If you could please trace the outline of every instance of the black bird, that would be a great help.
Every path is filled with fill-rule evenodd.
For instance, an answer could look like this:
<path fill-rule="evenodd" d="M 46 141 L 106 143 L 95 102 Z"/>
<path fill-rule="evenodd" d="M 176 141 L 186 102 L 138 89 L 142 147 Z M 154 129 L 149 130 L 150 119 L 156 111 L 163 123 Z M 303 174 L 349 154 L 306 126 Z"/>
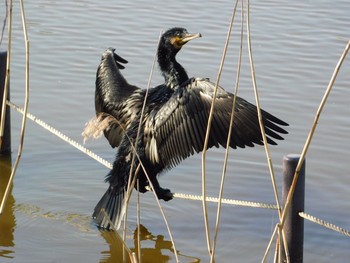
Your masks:
<path fill-rule="evenodd" d="M 125 209 L 125 195 L 128 185 L 131 168 L 134 172 L 130 179 L 134 179 L 137 168 L 141 161 L 143 166 L 138 172 L 139 186 L 138 191 L 146 193 L 148 185 L 152 185 L 157 197 L 166 201 L 172 199 L 171 190 L 161 188 L 157 179 L 158 174 L 175 166 L 188 157 L 203 150 L 209 112 L 213 98 L 215 84 L 204 78 L 189 78 L 185 70 L 176 60 L 176 55 L 187 42 L 202 36 L 198 34 L 189 34 L 185 28 L 172 28 L 165 32 L 161 37 L 157 52 L 159 66 L 165 80 L 164 84 L 150 89 L 147 98 L 145 89 L 141 89 L 128 83 L 119 71 L 123 68 L 127 61 L 116 54 L 114 49 L 110 48 L 103 53 L 101 61 L 97 71 L 95 101 L 96 115 L 106 113 L 117 120 L 105 131 L 105 135 L 112 147 L 119 147 L 112 169 L 106 177 L 109 188 L 96 206 L 93 215 L 98 226 L 109 229 L 111 225 L 101 210 L 103 208 L 117 229 L 120 225 L 121 219 Z M 230 143 L 231 148 L 259 145 L 263 145 L 256 106 L 241 98 L 236 97 L 235 114 Z M 234 95 L 218 87 L 217 96 L 214 102 L 215 107 L 208 144 L 208 148 L 226 145 Z M 274 139 L 283 140 L 280 134 L 288 133 L 279 126 L 288 126 L 286 122 L 262 110 L 262 116 L 268 143 L 275 145 Z M 140 122 L 142 105 L 146 99 L 146 105 L 142 119 L 140 135 L 135 142 Z M 137 157 L 132 165 L 133 147 L 134 143 L 137 150 Z M 147 171 L 149 181 L 146 176 L 143 168 Z"/>

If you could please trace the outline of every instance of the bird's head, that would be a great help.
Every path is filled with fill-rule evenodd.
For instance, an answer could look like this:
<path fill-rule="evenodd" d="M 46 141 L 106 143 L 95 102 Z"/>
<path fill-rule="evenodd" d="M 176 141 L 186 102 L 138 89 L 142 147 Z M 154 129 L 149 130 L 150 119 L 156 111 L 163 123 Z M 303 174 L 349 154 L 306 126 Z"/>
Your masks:
<path fill-rule="evenodd" d="M 199 33 L 193 34 L 188 33 L 187 29 L 176 27 L 168 30 L 162 34 L 159 44 L 158 49 L 158 61 L 161 72 L 165 79 L 165 85 L 173 89 L 178 86 L 189 78 L 185 70 L 176 60 L 176 55 L 186 43 L 201 36 Z"/>
<path fill-rule="evenodd" d="M 191 40 L 201 37 L 200 33 L 191 34 L 184 28 L 176 27 L 168 30 L 164 33 L 163 34 L 160 41 L 162 45 L 172 48 L 173 48 L 177 51 L 179 51 L 182 47 L 184 45 Z"/>

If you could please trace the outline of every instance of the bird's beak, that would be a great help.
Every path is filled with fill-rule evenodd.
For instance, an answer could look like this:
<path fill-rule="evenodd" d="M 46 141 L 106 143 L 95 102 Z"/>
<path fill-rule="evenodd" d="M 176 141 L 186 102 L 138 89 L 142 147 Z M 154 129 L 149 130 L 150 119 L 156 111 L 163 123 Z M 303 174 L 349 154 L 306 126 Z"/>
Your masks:
<path fill-rule="evenodd" d="M 190 41 L 191 40 L 198 38 L 202 36 L 200 33 L 190 34 L 189 33 L 185 35 L 186 36 L 181 39 L 181 43 L 179 44 L 183 45 Z"/>

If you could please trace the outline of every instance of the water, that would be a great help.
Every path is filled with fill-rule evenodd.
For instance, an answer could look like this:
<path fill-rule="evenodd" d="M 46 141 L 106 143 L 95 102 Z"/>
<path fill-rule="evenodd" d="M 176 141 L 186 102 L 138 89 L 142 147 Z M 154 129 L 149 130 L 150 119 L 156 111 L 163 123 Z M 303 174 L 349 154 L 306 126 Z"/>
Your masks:
<path fill-rule="evenodd" d="M 130 82 L 141 87 L 146 86 L 160 31 L 173 26 L 184 26 L 191 32 L 201 32 L 204 37 L 189 43 L 177 57 L 192 76 L 202 76 L 216 79 L 233 4 L 227 1 L 217 1 L 204 4 L 194 0 L 184 2 L 174 1 L 39 1 L 25 2 L 30 42 L 30 111 L 56 128 L 76 140 L 82 142 L 81 132 L 86 121 L 94 115 L 93 95 L 96 68 L 104 48 L 111 46 L 130 62 L 123 73 Z M 121 262 L 120 242 L 110 233 L 100 233 L 92 223 L 90 216 L 95 205 L 108 186 L 102 182 L 107 169 L 58 139 L 32 122 L 28 120 L 24 151 L 4 216 L 0 217 L 0 262 Z M 251 23 L 254 63 L 262 107 L 290 123 L 289 134 L 277 147 L 270 147 L 278 185 L 281 193 L 282 158 L 284 154 L 301 152 L 316 111 L 325 91 L 333 71 L 350 35 L 348 12 L 350 5 L 347 1 L 317 1 L 317 3 L 296 1 L 264 1 L 251 3 Z M 306 212 L 350 230 L 348 201 L 350 180 L 348 174 L 350 133 L 350 110 L 348 106 L 350 75 L 350 63 L 348 58 L 343 65 L 323 113 L 307 156 L 306 173 Z M 224 206 L 218 239 L 217 262 L 260 262 L 278 218 L 276 213 L 269 210 Z M 224 196 L 228 198 L 275 203 L 263 147 L 231 152 Z M 170 224 L 181 262 L 208 262 L 201 203 L 176 199 L 162 204 Z M 144 239 L 141 243 L 144 262 L 176 262 L 168 234 L 152 195 L 148 193 L 141 196 L 142 235 Z M 305 228 L 304 262 L 348 262 L 350 257 L 350 239 L 306 221 Z M 199 194 L 201 190 L 201 159 L 199 155 L 188 159 L 159 179 L 162 185 L 176 192 Z M 14 7 L 11 95 L 13 102 L 23 105 L 24 83 L 24 48 L 18 3 Z M 221 82 L 222 87 L 232 91 L 236 67 L 239 39 L 239 20 L 235 25 Z M 221 172 L 223 150 L 214 149 L 208 153 L 208 194 L 217 195 Z M 239 95 L 254 102 L 246 47 L 245 49 Z M 86 146 L 109 161 L 113 161 L 115 151 L 110 148 L 105 139 L 89 141 Z M 135 249 L 133 235 L 136 228 L 136 201 L 133 197 L 128 225 L 127 243 Z M 21 115 L 12 112 L 13 159 L 17 150 Z M 1 193 L 9 175 L 8 162 L 1 161 Z M 210 220 L 212 227 L 215 219 L 215 205 L 209 204 Z M 162 81 L 157 69 L 152 80 L 153 86 Z M 4 3 L 1 3 L 1 22 L 4 17 Z M 3 51 L 6 47 L 6 38 L 0 46 Z"/>

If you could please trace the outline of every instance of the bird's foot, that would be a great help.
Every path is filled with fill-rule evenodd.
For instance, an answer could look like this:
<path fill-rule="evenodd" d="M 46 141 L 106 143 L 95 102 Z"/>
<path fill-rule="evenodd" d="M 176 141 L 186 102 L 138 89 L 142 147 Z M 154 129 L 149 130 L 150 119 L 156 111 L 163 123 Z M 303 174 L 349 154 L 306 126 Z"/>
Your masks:
<path fill-rule="evenodd" d="M 169 200 L 173 199 L 173 194 L 170 189 L 162 188 L 160 187 L 155 190 L 155 194 L 156 193 L 158 199 L 161 199 L 165 201 L 169 201 Z M 146 186 L 146 189 L 151 191 L 151 188 L 148 186 Z"/>
<path fill-rule="evenodd" d="M 156 192 L 158 199 L 163 199 L 164 201 L 168 201 L 172 199 L 173 199 L 173 194 L 170 189 L 162 188 L 161 188 Z"/>

